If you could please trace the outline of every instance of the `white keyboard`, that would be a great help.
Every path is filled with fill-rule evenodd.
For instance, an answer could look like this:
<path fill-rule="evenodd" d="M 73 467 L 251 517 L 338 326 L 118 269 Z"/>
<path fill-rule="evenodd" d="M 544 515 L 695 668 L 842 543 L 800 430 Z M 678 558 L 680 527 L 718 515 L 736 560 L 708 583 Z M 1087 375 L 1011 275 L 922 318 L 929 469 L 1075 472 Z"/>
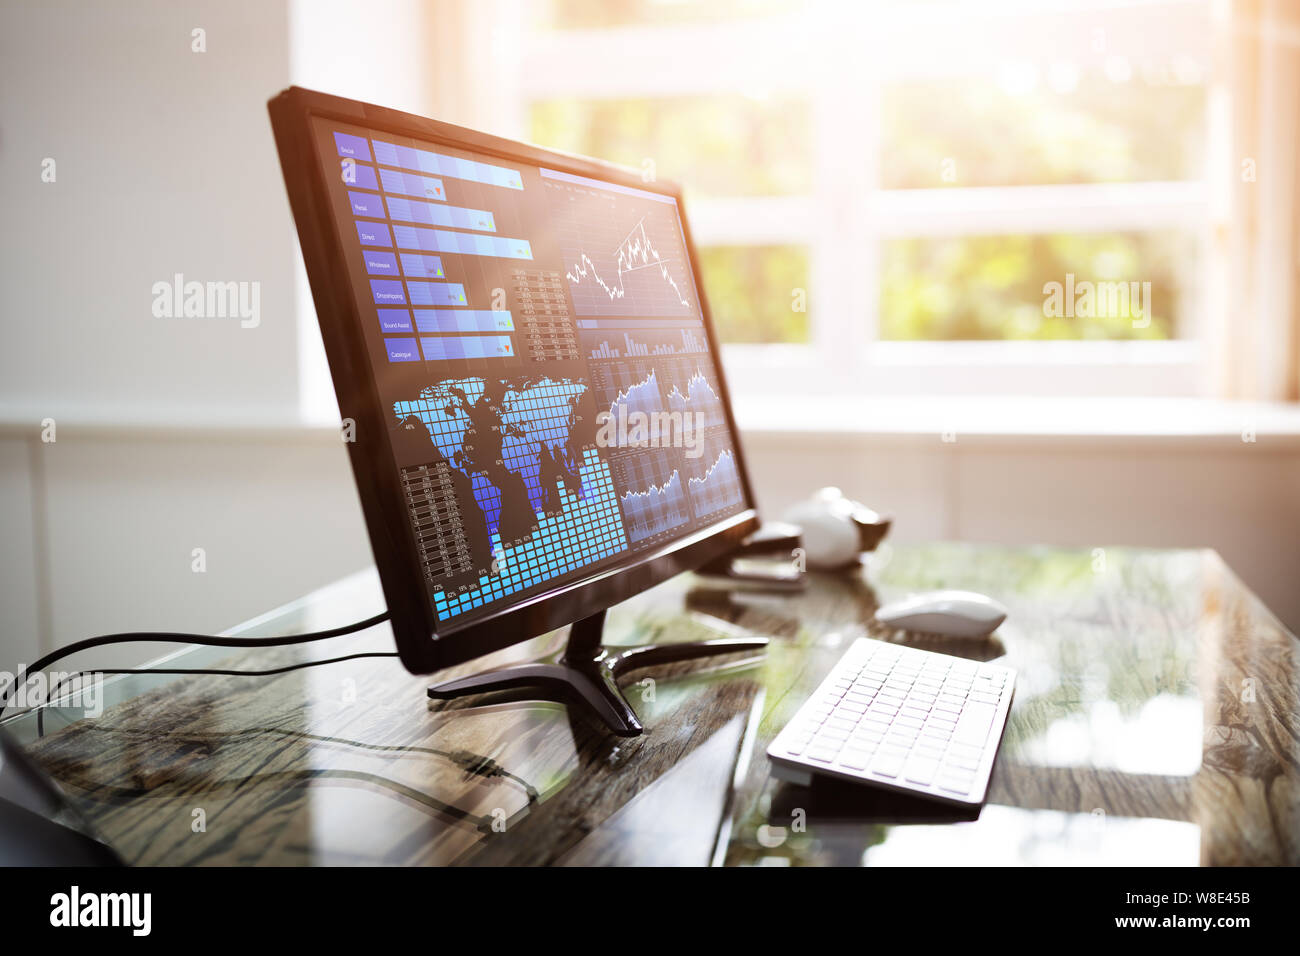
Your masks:
<path fill-rule="evenodd" d="M 775 776 L 807 785 L 816 773 L 965 805 L 982 804 L 1010 705 L 1015 677 L 1013 668 L 863 638 L 857 639 L 815 692 L 767 749 Z"/>

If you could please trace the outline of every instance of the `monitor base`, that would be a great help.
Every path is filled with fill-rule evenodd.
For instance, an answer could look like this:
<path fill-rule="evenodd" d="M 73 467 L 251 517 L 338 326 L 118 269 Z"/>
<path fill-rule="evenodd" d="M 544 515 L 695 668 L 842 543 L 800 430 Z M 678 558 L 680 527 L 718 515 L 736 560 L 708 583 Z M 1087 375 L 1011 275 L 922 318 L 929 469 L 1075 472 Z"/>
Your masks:
<path fill-rule="evenodd" d="M 573 623 L 564 652 L 553 661 L 508 666 L 433 685 L 427 691 L 429 698 L 445 700 L 463 696 L 523 688 L 545 691 L 545 698 L 580 704 L 617 736 L 636 737 L 645 729 L 616 681 L 620 675 L 631 670 L 663 664 L 726 654 L 757 653 L 766 649 L 767 639 L 728 638 L 691 642 L 608 648 L 600 643 L 606 612 L 602 611 Z"/>

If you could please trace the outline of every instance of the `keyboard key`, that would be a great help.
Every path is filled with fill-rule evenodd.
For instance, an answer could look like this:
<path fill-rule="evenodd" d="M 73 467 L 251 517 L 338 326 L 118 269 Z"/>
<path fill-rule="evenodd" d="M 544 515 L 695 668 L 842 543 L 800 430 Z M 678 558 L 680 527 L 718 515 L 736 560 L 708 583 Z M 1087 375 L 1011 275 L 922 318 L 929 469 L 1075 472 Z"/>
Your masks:
<path fill-rule="evenodd" d="M 872 742 L 857 740 L 851 740 L 846 750 L 850 750 L 859 751 L 869 756 L 875 753 L 879 748 L 877 744 Z"/>
<path fill-rule="evenodd" d="M 973 781 L 971 778 L 966 778 L 954 777 L 945 775 L 940 777 L 938 785 L 943 790 L 963 795 L 970 794 Z"/>
<path fill-rule="evenodd" d="M 834 760 L 837 750 L 824 747 L 814 747 L 809 750 L 807 755 L 809 759 L 828 764 Z"/>
<path fill-rule="evenodd" d="M 912 782 L 927 785 L 932 782 L 939 767 L 939 760 L 914 754 L 907 760 L 906 769 L 904 775 L 905 779 Z"/>
<path fill-rule="evenodd" d="M 954 732 L 954 740 L 960 743 L 983 744 L 998 708 L 990 704 L 973 702 L 968 704 L 961 714 Z"/>
<path fill-rule="evenodd" d="M 945 752 L 945 745 L 932 739 L 921 735 L 918 739 L 914 747 L 914 753 L 925 756 L 932 757 L 936 759 L 942 757 Z"/>
<path fill-rule="evenodd" d="M 906 759 L 905 753 L 895 753 L 883 751 L 875 756 L 870 765 L 871 772 L 888 777 L 897 777 L 902 770 Z"/>
<path fill-rule="evenodd" d="M 865 770 L 871 757 L 870 752 L 859 750 L 847 749 L 839 758 L 837 762 L 850 769 L 859 771 Z"/>

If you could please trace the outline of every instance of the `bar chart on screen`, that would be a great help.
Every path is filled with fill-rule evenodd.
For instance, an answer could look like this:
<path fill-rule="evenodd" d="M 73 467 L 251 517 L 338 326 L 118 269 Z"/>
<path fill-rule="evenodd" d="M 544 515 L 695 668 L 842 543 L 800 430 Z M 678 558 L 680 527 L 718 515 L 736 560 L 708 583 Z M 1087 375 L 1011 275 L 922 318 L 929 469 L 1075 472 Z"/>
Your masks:
<path fill-rule="evenodd" d="M 578 320 L 579 333 L 584 348 L 591 359 L 602 359 L 703 353 L 707 351 L 702 327 L 683 327 L 662 328 L 652 327 L 612 328 L 609 320 Z"/>
<path fill-rule="evenodd" d="M 497 214 L 481 207 L 448 203 L 447 181 L 452 183 L 453 195 L 466 192 L 474 202 L 500 202 L 503 192 L 512 198 L 524 188 L 518 170 L 337 131 L 332 135 L 343 171 L 340 179 L 354 223 L 379 329 L 386 337 L 382 345 L 389 363 L 448 362 L 503 362 L 518 365 L 521 357 L 513 335 L 518 331 L 511 312 L 498 306 L 488 309 L 475 308 L 464 281 L 447 281 L 449 266 L 456 277 L 481 273 L 483 260 L 533 260 L 533 251 L 529 240 L 499 236 Z M 534 359 L 540 346 L 531 326 L 526 347 Z"/>

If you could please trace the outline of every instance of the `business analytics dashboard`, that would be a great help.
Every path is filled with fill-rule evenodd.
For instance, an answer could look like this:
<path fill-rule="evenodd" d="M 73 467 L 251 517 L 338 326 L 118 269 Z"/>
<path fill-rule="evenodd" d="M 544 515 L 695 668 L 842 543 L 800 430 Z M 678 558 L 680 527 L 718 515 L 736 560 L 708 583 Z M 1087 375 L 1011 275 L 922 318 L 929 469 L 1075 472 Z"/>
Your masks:
<path fill-rule="evenodd" d="M 745 495 L 676 199 L 659 193 L 318 118 L 312 133 L 328 173 L 333 207 L 381 401 L 387 413 L 398 474 L 429 596 L 439 621 L 457 624 L 489 615 L 497 602 L 526 596 L 615 565 L 746 509 Z"/>

